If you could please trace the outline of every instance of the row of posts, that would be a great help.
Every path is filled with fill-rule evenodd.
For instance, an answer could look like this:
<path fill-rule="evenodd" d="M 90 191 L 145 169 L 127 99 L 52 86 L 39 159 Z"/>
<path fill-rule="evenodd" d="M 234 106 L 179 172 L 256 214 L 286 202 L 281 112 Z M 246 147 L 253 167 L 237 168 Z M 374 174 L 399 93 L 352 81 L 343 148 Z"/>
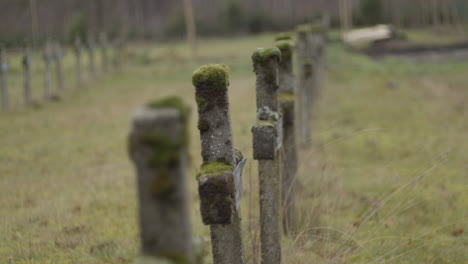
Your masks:
<path fill-rule="evenodd" d="M 44 100 L 50 100 L 54 97 L 53 86 L 53 72 L 55 69 L 56 93 L 62 93 L 65 87 L 62 61 L 64 57 L 64 53 L 60 44 L 56 43 L 47 43 L 44 49 L 42 56 L 44 64 Z M 88 37 L 86 45 L 83 44 L 80 38 L 76 38 L 73 45 L 73 49 L 75 56 L 75 70 L 76 85 L 80 86 L 84 84 L 83 69 L 83 61 L 82 57 L 84 52 L 88 52 L 89 63 L 88 67 L 90 79 L 96 76 L 96 60 L 95 56 L 97 45 L 92 37 Z M 113 44 L 114 48 L 114 54 L 113 61 L 109 63 L 109 43 L 105 34 L 101 34 L 99 40 L 99 44 L 101 59 L 101 71 L 104 73 L 108 72 L 110 63 L 117 69 L 121 64 L 121 59 L 123 46 L 123 42 L 119 39 L 115 40 Z M 21 63 L 23 68 L 24 78 L 24 103 L 28 104 L 33 101 L 32 90 L 32 70 L 33 62 L 31 49 L 25 46 Z M 0 48 L 0 83 L 2 108 L 7 109 L 10 105 L 9 91 L 7 75 L 10 67 L 7 58 L 6 49 Z"/>
<path fill-rule="evenodd" d="M 296 233 L 296 191 L 298 183 L 296 176 L 299 156 L 298 145 L 310 144 L 310 115 L 313 101 L 321 84 L 321 77 L 324 64 L 325 30 L 323 26 L 306 24 L 297 27 L 297 39 L 295 44 L 289 34 L 278 34 L 274 47 L 257 49 L 252 57 L 256 81 L 257 120 L 252 129 L 253 139 L 253 158 L 258 161 L 260 216 L 261 264 L 278 264 L 282 262 L 281 249 L 281 236 Z M 187 179 L 187 146 L 189 110 L 177 96 L 150 103 L 138 109 L 134 114 L 129 142 L 130 155 L 136 167 L 139 196 L 140 231 L 142 254 L 150 257 L 157 263 L 203 263 L 202 255 L 191 237 L 191 227 L 188 210 Z M 243 244 L 241 223 L 242 171 L 247 159 L 235 146 L 232 133 L 228 95 L 229 75 L 227 65 L 211 64 L 198 68 L 192 76 L 198 112 L 198 128 L 200 133 L 202 164 L 197 177 L 202 222 L 210 227 L 213 264 L 246 264 Z M 294 72 L 293 56 L 296 56 L 298 78 Z"/>

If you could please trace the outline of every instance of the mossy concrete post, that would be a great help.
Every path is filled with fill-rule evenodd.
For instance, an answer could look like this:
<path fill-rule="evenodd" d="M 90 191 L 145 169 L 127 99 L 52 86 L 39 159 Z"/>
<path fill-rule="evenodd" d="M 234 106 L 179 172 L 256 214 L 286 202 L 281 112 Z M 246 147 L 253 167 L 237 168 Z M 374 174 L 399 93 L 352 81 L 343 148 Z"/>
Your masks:
<path fill-rule="evenodd" d="M 24 100 L 25 104 L 26 104 L 30 103 L 32 98 L 31 91 L 31 55 L 29 47 L 25 47 L 24 50 L 24 54 L 22 60 L 22 64 L 24 72 Z"/>
<path fill-rule="evenodd" d="M 0 88 L 1 92 L 2 108 L 7 109 L 9 106 L 9 97 L 7 83 L 7 74 L 9 67 L 6 57 L 6 50 L 2 47 L 0 47 Z"/>
<path fill-rule="evenodd" d="M 244 256 L 239 201 L 242 190 L 241 176 L 235 174 L 237 166 L 242 160 L 241 154 L 236 155 L 233 144 L 228 95 L 228 87 L 229 83 L 228 68 L 223 65 L 214 64 L 202 66 L 193 73 L 192 81 L 196 89 L 195 93 L 199 116 L 198 125 L 201 141 L 201 153 L 203 161 L 200 172 L 197 176 L 199 194 L 201 203 L 200 207 L 203 223 L 210 226 L 212 246 L 213 264 L 245 264 Z"/>
<path fill-rule="evenodd" d="M 89 60 L 89 75 L 92 79 L 94 77 L 96 73 L 95 60 L 95 49 L 96 47 L 94 39 L 91 33 L 88 35 L 87 44 L 87 48 Z"/>
<path fill-rule="evenodd" d="M 58 43 L 57 42 L 54 46 L 54 58 L 56 74 L 57 89 L 58 91 L 62 91 L 64 88 L 63 75 L 62 60 L 64 56 L 64 54 L 61 45 Z"/>
<path fill-rule="evenodd" d="M 312 56 L 313 52 L 311 46 L 310 38 L 311 32 L 310 25 L 306 24 L 297 26 L 297 40 L 296 45 L 298 64 L 298 85 L 297 89 L 299 101 L 299 105 L 298 109 L 300 124 L 299 128 L 300 132 L 300 142 L 302 146 L 309 146 L 311 135 L 311 126 L 310 119 L 312 104 L 312 92 L 314 88 L 313 63 Z"/>
<path fill-rule="evenodd" d="M 76 81 L 78 86 L 82 86 L 81 85 L 83 81 L 82 76 L 82 64 L 81 57 L 83 48 L 81 39 L 78 37 L 76 37 L 74 43 L 74 50 L 76 57 Z"/>
<path fill-rule="evenodd" d="M 281 58 L 281 53 L 279 49 L 275 48 L 270 48 L 266 49 L 258 49 L 254 53 L 252 57 L 256 79 L 257 117 L 257 123 L 253 127 L 253 155 L 255 160 L 258 160 L 260 201 L 260 217 L 261 263 L 266 264 L 277 264 L 281 263 L 281 203 L 280 191 L 281 179 L 280 150 L 282 143 L 282 119 L 279 113 L 278 94 L 278 64 Z"/>
<path fill-rule="evenodd" d="M 45 87 L 44 94 L 44 99 L 46 100 L 50 100 L 52 96 L 52 71 L 51 66 L 53 59 L 52 47 L 50 43 L 47 43 L 45 47 L 43 55 L 44 65 L 45 65 L 44 72 L 44 83 Z"/>
<path fill-rule="evenodd" d="M 104 32 L 99 35 L 99 41 L 101 52 L 101 56 L 102 70 L 104 73 L 108 71 L 108 50 L 107 52 L 108 44 L 107 36 Z"/>
<path fill-rule="evenodd" d="M 290 40 L 284 39 L 276 42 L 276 46 L 281 50 L 281 60 L 279 64 L 279 100 L 280 110 L 283 116 L 283 157 L 281 167 L 282 170 L 281 193 L 283 233 L 288 234 L 294 229 L 295 217 L 295 197 L 297 180 L 296 175 L 298 163 L 297 144 L 296 139 L 295 100 L 295 77 L 293 71 L 292 57 L 294 48 L 294 43 Z"/>
<path fill-rule="evenodd" d="M 169 263 L 194 263 L 194 254 L 191 233 L 190 211 L 188 203 L 189 195 L 187 189 L 187 130 L 187 109 L 179 98 L 168 98 L 147 105 L 137 109 L 133 116 L 131 132 L 129 138 L 129 154 L 135 165 L 137 176 L 141 249 L 143 255 L 151 257 L 155 260 L 165 260 Z"/>

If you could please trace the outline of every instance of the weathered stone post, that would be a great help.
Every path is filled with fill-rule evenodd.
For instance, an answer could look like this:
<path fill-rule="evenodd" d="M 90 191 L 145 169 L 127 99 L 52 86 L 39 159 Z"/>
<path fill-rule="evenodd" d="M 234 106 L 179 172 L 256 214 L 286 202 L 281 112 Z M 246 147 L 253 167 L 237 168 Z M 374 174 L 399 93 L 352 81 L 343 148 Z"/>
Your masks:
<path fill-rule="evenodd" d="M 99 37 L 99 42 L 101 50 L 101 56 L 102 70 L 104 73 L 107 72 L 108 68 L 108 56 L 107 52 L 108 44 L 107 35 L 103 32 L 102 32 Z"/>
<path fill-rule="evenodd" d="M 76 78 L 77 84 L 79 87 L 82 83 L 82 64 L 81 59 L 82 49 L 82 42 L 80 38 L 78 37 L 77 36 L 74 42 L 74 50 L 76 57 Z"/>
<path fill-rule="evenodd" d="M 47 43 L 45 47 L 43 55 L 43 59 L 45 64 L 44 81 L 45 86 L 44 95 L 44 99 L 49 101 L 52 97 L 52 91 L 51 80 L 52 76 L 51 69 L 51 63 L 53 59 L 53 55 L 50 43 Z"/>
<path fill-rule="evenodd" d="M 64 56 L 63 51 L 60 44 L 58 43 L 57 42 L 54 46 L 54 58 L 56 73 L 57 89 L 58 91 L 62 91 L 64 89 L 63 76 L 62 64 L 62 60 Z"/>
<path fill-rule="evenodd" d="M 31 91 L 31 56 L 29 47 L 25 47 L 24 50 L 24 54 L 22 60 L 22 64 L 24 72 L 24 100 L 25 104 L 26 104 L 30 103 L 32 98 Z"/>
<path fill-rule="evenodd" d="M 253 137 L 253 153 L 254 159 L 258 161 L 260 193 L 260 216 L 261 260 L 262 264 L 276 264 L 281 263 L 281 257 L 280 190 L 281 173 L 279 151 L 282 144 L 282 118 L 279 113 L 278 100 L 278 64 L 281 58 L 281 52 L 276 48 L 271 48 L 267 49 L 259 49 L 253 53 L 252 58 L 256 75 L 257 113 L 257 123 L 252 127 Z"/>
<path fill-rule="evenodd" d="M 190 215 L 188 205 L 187 178 L 186 168 L 188 160 L 187 147 L 187 127 L 188 109 L 180 99 L 175 97 L 170 97 L 147 105 L 138 109 L 134 114 L 132 124 L 132 130 L 129 137 L 129 154 L 134 163 L 136 169 L 138 190 L 141 249 L 143 255 L 150 256 L 154 263 L 194 263 L 194 256 L 191 233 Z"/>
<path fill-rule="evenodd" d="M 228 69 L 225 65 L 212 64 L 203 66 L 194 72 L 192 80 L 196 90 L 196 99 L 199 117 L 198 126 L 200 133 L 202 151 L 201 152 L 203 162 L 201 170 L 197 176 L 198 188 L 201 204 L 200 209 L 204 225 L 210 225 L 213 259 L 213 264 L 244 264 L 244 259 L 240 211 L 240 201 L 242 193 L 242 180 L 241 175 L 242 167 L 245 162 L 240 151 L 236 151 L 233 146 L 232 133 L 227 88 L 229 84 Z"/>
<path fill-rule="evenodd" d="M 313 100 L 317 99 L 317 92 L 322 89 L 323 83 L 323 78 L 325 66 L 325 61 L 326 39 L 326 29 L 325 25 L 321 24 L 312 24 L 311 27 L 310 43 L 312 51 L 312 58 L 314 73 L 315 88 L 313 91 Z"/>
<path fill-rule="evenodd" d="M 113 64 L 115 68 L 119 68 L 121 66 L 122 52 L 123 47 L 124 43 L 122 39 L 120 38 L 116 38 L 113 43 L 114 45 L 114 49 Z"/>
<path fill-rule="evenodd" d="M 289 234 L 294 228 L 295 218 L 296 214 L 295 209 L 295 197 L 297 180 L 296 175 L 298 163 L 297 144 L 296 140 L 295 99 L 295 77 L 293 71 L 293 65 L 292 61 L 294 45 L 291 39 L 284 38 L 275 43 L 281 52 L 281 60 L 279 64 L 279 103 L 281 112 L 283 116 L 283 145 L 282 174 L 281 195 L 283 230 L 285 234 Z"/>
<path fill-rule="evenodd" d="M 88 35 L 87 44 L 87 48 L 89 59 L 89 75 L 92 79 L 94 77 L 96 73 L 95 60 L 95 49 L 96 47 L 94 39 L 91 33 Z"/>
<path fill-rule="evenodd" d="M 311 133 L 310 120 L 310 110 L 312 106 L 312 91 L 314 86 L 312 52 L 310 40 L 310 25 L 306 24 L 297 26 L 297 40 L 296 44 L 298 64 L 298 98 L 300 98 L 299 109 L 300 130 L 301 146 L 307 146 L 310 142 Z"/>

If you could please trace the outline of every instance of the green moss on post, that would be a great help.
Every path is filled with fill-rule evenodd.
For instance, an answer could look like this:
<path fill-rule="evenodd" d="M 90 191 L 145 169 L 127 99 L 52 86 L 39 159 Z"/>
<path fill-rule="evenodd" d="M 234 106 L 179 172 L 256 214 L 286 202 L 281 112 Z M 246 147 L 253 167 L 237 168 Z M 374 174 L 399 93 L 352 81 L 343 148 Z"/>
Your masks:
<path fill-rule="evenodd" d="M 281 61 L 287 61 L 291 60 L 294 46 L 294 43 L 290 40 L 280 40 L 275 43 L 276 47 L 280 50 L 281 54 Z"/>
<path fill-rule="evenodd" d="M 147 104 L 147 106 L 154 109 L 167 108 L 173 108 L 177 109 L 181 113 L 182 119 L 184 123 L 188 120 L 188 116 L 190 112 L 189 108 L 180 97 L 175 96 L 171 96 L 162 99 L 156 100 Z"/>
<path fill-rule="evenodd" d="M 199 68 L 193 73 L 192 80 L 193 85 L 199 88 L 208 88 L 214 90 L 226 90 L 229 83 L 229 69 L 226 65 L 216 64 L 209 64 Z"/>
<path fill-rule="evenodd" d="M 279 93 L 278 98 L 281 100 L 295 100 L 295 95 L 293 93 L 289 92 L 281 92 L 283 93 Z"/>
<path fill-rule="evenodd" d="M 254 63 L 263 64 L 268 63 L 270 59 L 275 58 L 276 58 L 281 61 L 281 51 L 277 48 L 259 48 L 252 54 L 252 59 Z"/>
<path fill-rule="evenodd" d="M 206 162 L 201 165 L 200 171 L 201 172 L 197 173 L 197 179 L 199 179 L 201 176 L 206 177 L 215 177 L 225 172 L 232 172 L 234 167 L 230 165 L 223 162 Z"/>
<path fill-rule="evenodd" d="M 275 41 L 286 40 L 292 40 L 292 37 L 290 33 L 287 32 L 283 32 L 278 34 L 275 36 Z"/>

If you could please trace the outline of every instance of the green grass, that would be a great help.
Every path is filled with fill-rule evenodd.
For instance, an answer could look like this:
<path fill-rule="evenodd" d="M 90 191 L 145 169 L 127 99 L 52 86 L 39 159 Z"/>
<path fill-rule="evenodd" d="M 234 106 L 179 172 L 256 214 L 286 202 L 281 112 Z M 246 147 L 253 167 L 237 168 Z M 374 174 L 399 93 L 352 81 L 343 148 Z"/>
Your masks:
<path fill-rule="evenodd" d="M 332 45 L 328 51 L 327 71 L 324 86 L 314 108 L 312 147 L 301 152 L 300 175 L 301 179 L 299 233 L 283 240 L 284 263 L 465 263 L 468 259 L 468 244 L 466 233 L 456 236 L 456 230 L 466 230 L 468 201 L 468 141 L 466 137 L 468 130 L 468 75 L 468 62 L 414 63 L 394 58 L 378 62 L 363 56 L 349 53 L 340 45 Z M 258 254 L 258 182 L 255 163 L 252 159 L 250 127 L 255 123 L 255 79 L 251 63 L 251 54 L 258 47 L 272 46 L 274 34 L 234 39 L 207 39 L 200 42 L 200 63 L 188 62 L 188 49 L 183 43 L 169 43 L 150 46 L 134 46 L 128 49 L 125 69 L 101 77 L 81 88 L 70 89 L 62 95 L 62 101 L 44 104 L 35 109 L 17 104 L 9 112 L 0 112 L 0 234 L 0 262 L 13 263 L 132 263 L 138 255 L 137 207 L 134 169 L 126 152 L 126 139 L 129 132 L 131 112 L 137 107 L 167 95 L 180 95 L 193 108 L 190 126 L 191 158 L 189 180 L 191 185 L 193 234 L 209 238 L 209 229 L 201 224 L 195 177 L 201 163 L 199 136 L 196 126 L 196 106 L 191 79 L 192 71 L 202 64 L 223 63 L 232 67 L 229 91 L 235 145 L 249 158 L 244 173 L 245 192 L 242 205 L 244 240 L 250 264 Z M 69 60 L 67 77 L 73 80 L 73 61 Z M 19 77 L 12 77 L 12 82 L 20 83 Z"/>

